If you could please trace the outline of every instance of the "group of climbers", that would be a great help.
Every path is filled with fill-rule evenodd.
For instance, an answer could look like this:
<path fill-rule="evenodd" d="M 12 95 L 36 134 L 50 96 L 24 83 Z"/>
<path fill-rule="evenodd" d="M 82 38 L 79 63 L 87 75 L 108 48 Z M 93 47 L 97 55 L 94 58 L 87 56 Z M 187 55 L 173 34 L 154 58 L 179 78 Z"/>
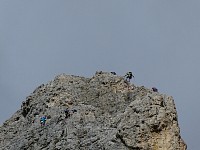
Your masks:
<path fill-rule="evenodd" d="M 131 79 L 134 78 L 134 77 L 132 73 L 133 72 L 127 72 L 125 76 L 124 76 L 126 81 L 130 82 Z M 116 75 L 116 72 L 110 72 L 111 74 Z"/>
<path fill-rule="evenodd" d="M 131 79 L 135 77 L 134 76 L 133 73 L 129 71 L 129 73 L 128 71 L 124 77 L 127 82 L 130 82 Z M 156 87 L 152 87 L 153 92 L 158 92 L 158 89 Z M 116 72 L 110 72 L 111 74 L 116 75 Z"/>
<path fill-rule="evenodd" d="M 75 109 L 71 109 L 71 110 L 67 108 L 67 109 L 64 110 L 65 116 L 65 118 L 68 118 L 74 113 L 78 111 Z M 46 116 L 42 116 L 40 119 L 40 122 L 41 126 L 45 126 L 46 124 L 47 117 Z"/>
<path fill-rule="evenodd" d="M 74 113 L 78 111 L 74 109 L 71 109 L 71 110 L 67 108 L 67 109 L 64 110 L 65 118 L 68 118 Z M 126 81 L 130 82 L 131 79 L 134 78 L 134 74 L 133 76 L 132 72 L 127 72 L 125 76 L 124 76 Z M 40 119 L 40 122 L 41 126 L 45 126 L 45 125 L 47 118 L 46 116 L 42 116 Z M 154 87 L 151 89 L 155 92 L 158 92 L 158 89 Z M 116 73 L 115 72 L 111 72 L 111 74 L 116 75 Z"/>
<path fill-rule="evenodd" d="M 125 76 L 126 81 L 130 82 L 131 79 L 135 77 L 133 76 L 132 72 L 127 72 Z M 153 92 L 158 92 L 158 89 L 156 87 L 152 87 Z"/>

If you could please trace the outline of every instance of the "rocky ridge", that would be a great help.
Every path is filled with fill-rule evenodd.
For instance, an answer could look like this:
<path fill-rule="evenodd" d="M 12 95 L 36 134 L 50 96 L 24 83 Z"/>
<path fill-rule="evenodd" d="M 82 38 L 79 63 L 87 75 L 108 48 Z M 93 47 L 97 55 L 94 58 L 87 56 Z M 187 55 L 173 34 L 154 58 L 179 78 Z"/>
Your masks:
<path fill-rule="evenodd" d="M 21 108 L 8 120 L 0 127 L 0 149 L 5 150 L 186 150 L 186 145 L 180 135 L 180 130 L 178 124 L 177 114 L 173 98 L 172 97 L 158 92 L 154 92 L 150 89 L 143 87 L 145 86 L 138 87 L 126 81 L 123 77 L 111 73 L 99 71 L 92 78 L 88 78 L 63 74 L 59 75 L 53 80 L 46 84 L 42 84 L 31 93 L 22 104 Z M 45 126 L 40 126 L 40 116 L 47 115 L 47 121 Z M 64 111 L 65 109 L 76 110 L 67 119 Z"/>

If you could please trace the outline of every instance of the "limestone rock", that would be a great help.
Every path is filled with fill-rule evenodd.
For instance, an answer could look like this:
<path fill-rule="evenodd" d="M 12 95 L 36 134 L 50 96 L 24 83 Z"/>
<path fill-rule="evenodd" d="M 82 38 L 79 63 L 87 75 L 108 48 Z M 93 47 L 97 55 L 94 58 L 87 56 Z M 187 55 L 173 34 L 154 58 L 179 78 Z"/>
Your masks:
<path fill-rule="evenodd" d="M 5 150 L 92 150 L 176 150 L 186 150 L 186 145 L 180 135 L 180 130 L 178 124 L 178 119 L 173 97 L 156 92 L 144 87 L 138 87 L 128 82 L 122 77 L 118 76 L 114 73 L 103 72 L 99 71 L 91 78 L 86 78 L 77 76 L 62 74 L 58 76 L 47 84 L 43 84 L 36 89 L 22 104 L 21 108 L 8 120 L 0 127 L 0 149 Z M 45 126 L 40 126 L 40 116 L 47 115 L 47 121 Z M 66 117 L 64 110 L 66 109 L 70 110 L 70 116 Z"/>

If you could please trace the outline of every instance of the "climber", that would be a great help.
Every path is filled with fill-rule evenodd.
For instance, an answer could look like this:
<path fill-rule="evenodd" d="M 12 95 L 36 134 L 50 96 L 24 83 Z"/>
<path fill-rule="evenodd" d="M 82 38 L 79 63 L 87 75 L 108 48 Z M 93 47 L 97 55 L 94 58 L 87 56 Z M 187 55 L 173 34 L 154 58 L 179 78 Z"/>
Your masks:
<path fill-rule="evenodd" d="M 46 120 L 47 119 L 46 116 L 44 116 L 40 118 L 40 120 L 41 126 L 45 126 Z"/>
<path fill-rule="evenodd" d="M 70 117 L 71 113 L 70 115 L 70 110 L 68 109 L 66 109 L 64 110 L 65 114 L 65 118 L 66 118 Z"/>
<path fill-rule="evenodd" d="M 74 113 L 78 111 L 74 109 L 70 111 L 72 111 L 72 113 Z"/>
<path fill-rule="evenodd" d="M 111 74 L 116 75 L 116 72 L 111 72 Z"/>
<path fill-rule="evenodd" d="M 158 89 L 154 87 L 151 89 L 155 92 L 158 92 Z"/>
<path fill-rule="evenodd" d="M 65 118 L 71 117 L 70 116 L 74 113 L 78 111 L 76 109 L 68 110 L 70 109 L 66 109 L 64 110 L 65 114 Z"/>
<path fill-rule="evenodd" d="M 125 76 L 126 77 L 126 81 L 130 82 L 130 80 L 134 77 L 132 73 L 133 72 L 127 72 Z"/>

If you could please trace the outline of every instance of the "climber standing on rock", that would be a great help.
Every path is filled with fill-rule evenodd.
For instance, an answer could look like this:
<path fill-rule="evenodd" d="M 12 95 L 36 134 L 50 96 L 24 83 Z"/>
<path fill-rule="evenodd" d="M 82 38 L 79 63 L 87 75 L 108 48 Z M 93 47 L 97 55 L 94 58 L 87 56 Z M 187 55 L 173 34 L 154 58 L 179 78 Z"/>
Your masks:
<path fill-rule="evenodd" d="M 46 116 L 42 116 L 40 119 L 40 122 L 41 126 L 45 126 L 46 120 L 47 119 Z"/>
<path fill-rule="evenodd" d="M 126 81 L 130 82 L 130 80 L 134 77 L 132 73 L 133 72 L 127 72 L 125 76 L 126 80 Z"/>

